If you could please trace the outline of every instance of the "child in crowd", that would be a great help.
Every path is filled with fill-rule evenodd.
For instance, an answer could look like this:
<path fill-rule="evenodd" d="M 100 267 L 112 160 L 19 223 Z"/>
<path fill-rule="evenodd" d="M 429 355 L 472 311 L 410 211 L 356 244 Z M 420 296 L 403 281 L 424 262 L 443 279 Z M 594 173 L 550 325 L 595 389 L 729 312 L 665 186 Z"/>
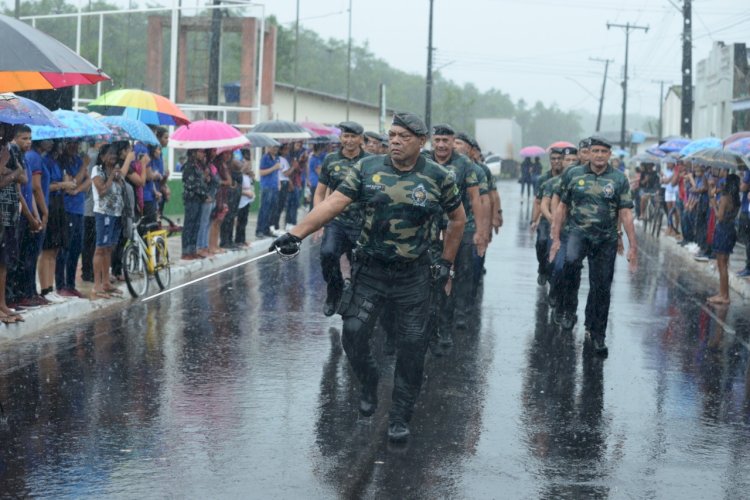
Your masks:
<path fill-rule="evenodd" d="M 710 191 L 709 202 L 714 213 L 716 222 L 713 238 L 713 251 L 716 257 L 720 281 L 718 294 L 708 298 L 708 302 L 715 304 L 730 304 L 728 277 L 728 266 L 729 256 L 732 252 L 737 240 L 737 236 L 734 222 L 738 214 L 740 203 L 739 190 L 740 186 L 739 177 L 734 174 L 727 175 L 724 169 Z"/>

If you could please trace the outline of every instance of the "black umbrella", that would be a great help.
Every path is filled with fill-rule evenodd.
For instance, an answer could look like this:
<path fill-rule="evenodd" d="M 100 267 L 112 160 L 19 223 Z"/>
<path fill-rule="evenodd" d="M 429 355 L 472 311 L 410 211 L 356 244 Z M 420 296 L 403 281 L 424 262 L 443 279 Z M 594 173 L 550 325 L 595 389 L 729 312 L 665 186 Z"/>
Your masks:
<path fill-rule="evenodd" d="M 278 146 L 281 144 L 274 139 L 263 133 L 250 132 L 245 134 L 248 139 L 253 147 L 269 147 Z"/>
<path fill-rule="evenodd" d="M 270 120 L 272 121 L 263 122 L 255 126 L 252 130 L 253 133 L 261 133 L 274 139 L 308 139 L 312 137 L 312 134 L 302 126 L 292 122 L 281 120 Z"/>
<path fill-rule="evenodd" d="M 11 92 L 33 90 L 54 89 L 85 84 L 93 84 L 110 78 L 100 70 L 59 41 L 25 23 L 0 14 L 0 30 L 3 40 L 0 56 L 0 92 Z"/>

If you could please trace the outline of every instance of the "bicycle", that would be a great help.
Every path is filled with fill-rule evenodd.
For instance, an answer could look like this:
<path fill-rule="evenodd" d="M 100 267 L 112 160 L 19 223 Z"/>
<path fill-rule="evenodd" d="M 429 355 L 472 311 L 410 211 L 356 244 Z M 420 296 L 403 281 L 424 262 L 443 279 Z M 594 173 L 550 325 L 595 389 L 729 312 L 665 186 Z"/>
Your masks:
<path fill-rule="evenodd" d="M 122 256 L 122 267 L 128 290 L 134 299 L 145 295 L 148 291 L 150 278 L 154 277 L 160 289 L 163 290 L 169 287 L 171 283 L 171 267 L 169 259 L 167 240 L 168 230 L 159 228 L 159 222 L 149 223 L 145 227 L 146 232 L 142 238 L 138 230 L 140 220 L 131 224 L 130 236 L 124 248 Z"/>
<path fill-rule="evenodd" d="M 646 206 L 644 225 L 644 231 L 648 234 L 650 226 L 652 236 L 659 237 L 660 235 L 663 217 L 663 213 L 661 197 L 659 192 L 649 195 Z"/>

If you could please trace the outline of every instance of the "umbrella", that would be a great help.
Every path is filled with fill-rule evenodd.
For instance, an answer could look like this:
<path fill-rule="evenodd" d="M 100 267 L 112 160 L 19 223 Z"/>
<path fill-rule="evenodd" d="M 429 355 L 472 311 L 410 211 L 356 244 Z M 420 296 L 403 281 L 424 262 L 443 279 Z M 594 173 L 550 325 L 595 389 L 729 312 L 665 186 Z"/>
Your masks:
<path fill-rule="evenodd" d="M 742 155 L 746 155 L 750 154 L 750 136 L 743 138 L 739 139 L 725 146 L 726 150 L 737 153 Z"/>
<path fill-rule="evenodd" d="M 56 110 L 52 114 L 62 123 L 63 127 L 57 127 L 41 125 L 32 125 L 32 136 L 33 140 L 76 138 L 108 136 L 112 133 L 109 128 L 101 122 L 86 114 L 74 111 L 66 110 Z"/>
<path fill-rule="evenodd" d="M 554 148 L 560 149 L 563 148 L 575 148 L 577 147 L 573 144 L 569 142 L 565 141 L 558 141 L 553 143 L 548 146 L 547 151 L 549 151 Z"/>
<path fill-rule="evenodd" d="M 635 164 L 635 163 L 639 164 L 648 163 L 658 164 L 660 162 L 660 158 L 647 152 L 643 152 L 634 156 L 629 160 L 630 164 Z"/>
<path fill-rule="evenodd" d="M 93 84 L 110 78 L 105 74 L 59 41 L 25 23 L 0 14 L 0 30 L 3 34 L 3 52 L 0 58 L 0 92 L 7 92 L 31 90 L 54 89 L 85 84 Z"/>
<path fill-rule="evenodd" d="M 519 153 L 521 157 L 536 157 L 545 155 L 546 151 L 542 148 L 538 146 L 529 146 L 521 149 Z"/>
<path fill-rule="evenodd" d="M 655 145 L 652 146 L 648 148 L 647 148 L 645 152 L 653 156 L 660 158 L 666 157 L 666 153 Z"/>
<path fill-rule="evenodd" d="M 118 116 L 106 116 L 99 119 L 108 126 L 115 125 L 122 129 L 129 137 L 130 140 L 139 141 L 147 144 L 158 145 L 159 141 L 155 135 L 147 125 L 140 121 Z"/>
<path fill-rule="evenodd" d="M 211 120 L 199 120 L 187 125 L 182 126 L 175 131 L 170 137 L 169 143 L 171 147 L 183 149 L 208 149 L 219 148 L 223 149 L 250 145 L 249 139 L 232 126 L 222 122 Z"/>
<path fill-rule="evenodd" d="M 249 141 L 251 146 L 256 147 L 267 147 L 280 146 L 280 143 L 274 139 L 266 135 L 261 133 L 256 133 L 250 132 L 245 134 Z"/>
<path fill-rule="evenodd" d="M 36 125 L 48 125 L 58 127 L 64 126 L 52 113 L 49 109 L 33 100 L 7 93 L 0 95 L 0 122 L 17 125 L 19 124 Z"/>
<path fill-rule="evenodd" d="M 724 139 L 723 143 L 724 147 L 740 139 L 750 137 L 750 131 L 742 131 L 733 134 Z"/>
<path fill-rule="evenodd" d="M 88 109 L 109 116 L 122 116 L 143 122 L 152 125 L 184 125 L 190 122 L 183 112 L 170 100 L 160 95 L 143 90 L 135 89 L 121 89 L 108 92 L 87 105 Z"/>
<path fill-rule="evenodd" d="M 621 148 L 617 148 L 612 150 L 612 156 L 617 157 L 625 157 L 629 156 L 629 152 L 626 150 Z"/>
<path fill-rule="evenodd" d="M 310 144 L 323 144 L 340 143 L 340 139 L 338 135 L 334 134 L 324 135 L 325 136 L 314 137 L 306 141 Z"/>
<path fill-rule="evenodd" d="M 722 148 L 722 141 L 717 138 L 713 137 L 708 137 L 706 138 L 698 139 L 691 142 L 684 147 L 679 152 L 681 156 L 688 156 L 694 153 L 703 149 L 716 148 Z"/>
<path fill-rule="evenodd" d="M 734 171 L 743 166 L 746 167 L 750 167 L 750 164 L 739 154 L 719 148 L 710 148 L 699 151 L 694 155 L 707 167 L 724 169 Z"/>
<path fill-rule="evenodd" d="M 307 121 L 303 122 L 300 122 L 299 125 L 319 136 L 338 135 L 339 129 L 329 126 L 315 122 Z"/>
<path fill-rule="evenodd" d="M 281 120 L 274 120 L 260 123 L 253 128 L 252 132 L 257 133 L 262 133 L 274 139 L 307 139 L 312 137 L 312 134 L 302 126 L 292 122 Z"/>
<path fill-rule="evenodd" d="M 658 149 L 666 153 L 679 152 L 692 141 L 686 138 L 676 137 L 674 138 L 670 138 L 666 140 L 658 146 Z"/>

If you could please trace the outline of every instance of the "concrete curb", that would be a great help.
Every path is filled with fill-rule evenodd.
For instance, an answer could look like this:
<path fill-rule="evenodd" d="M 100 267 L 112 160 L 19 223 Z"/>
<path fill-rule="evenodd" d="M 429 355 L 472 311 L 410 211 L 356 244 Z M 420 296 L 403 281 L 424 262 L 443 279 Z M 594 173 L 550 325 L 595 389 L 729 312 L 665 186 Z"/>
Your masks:
<path fill-rule="evenodd" d="M 17 340 L 27 336 L 43 334 L 45 329 L 76 321 L 84 317 L 99 315 L 128 306 L 141 300 L 131 298 L 124 283 L 118 286 L 123 292 L 123 298 L 94 300 L 71 298 L 63 302 L 27 311 L 23 315 L 25 321 L 0 327 L 0 342 Z M 170 253 L 172 257 L 171 288 L 203 275 L 220 270 L 231 265 L 267 252 L 272 239 L 267 238 L 253 241 L 251 247 L 232 251 L 201 260 L 187 261 L 180 260 L 178 246 L 170 244 Z M 156 282 L 152 281 L 149 286 L 149 296 L 160 291 Z"/>

